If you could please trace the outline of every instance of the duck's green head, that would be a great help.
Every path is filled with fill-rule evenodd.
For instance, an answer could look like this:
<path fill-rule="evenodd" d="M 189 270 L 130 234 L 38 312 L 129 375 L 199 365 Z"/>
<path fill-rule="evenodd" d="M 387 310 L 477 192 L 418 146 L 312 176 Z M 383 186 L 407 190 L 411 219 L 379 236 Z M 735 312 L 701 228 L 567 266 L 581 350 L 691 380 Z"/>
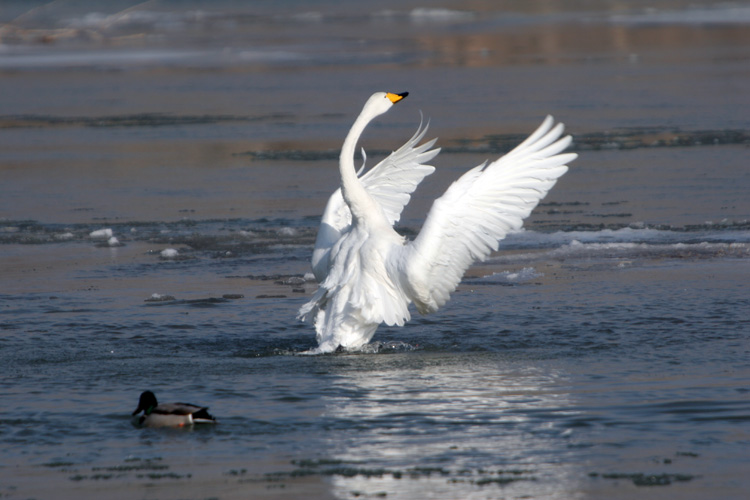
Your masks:
<path fill-rule="evenodd" d="M 139 403 L 137 409 L 131 415 L 135 415 L 142 411 L 143 411 L 145 415 L 149 415 L 158 404 L 155 396 L 153 392 L 149 391 L 144 391 L 140 396 Z"/>

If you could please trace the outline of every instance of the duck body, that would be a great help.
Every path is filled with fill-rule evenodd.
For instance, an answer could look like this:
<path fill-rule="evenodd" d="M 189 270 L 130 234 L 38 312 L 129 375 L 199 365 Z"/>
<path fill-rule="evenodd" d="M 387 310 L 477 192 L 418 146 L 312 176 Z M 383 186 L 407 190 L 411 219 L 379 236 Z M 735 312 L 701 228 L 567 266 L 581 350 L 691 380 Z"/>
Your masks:
<path fill-rule="evenodd" d="M 140 397 L 138 407 L 131 415 L 135 416 L 142 412 L 144 413 L 138 418 L 138 424 L 145 427 L 177 427 L 207 423 L 214 424 L 218 421 L 212 415 L 208 413 L 208 407 L 199 406 L 188 403 L 173 403 L 159 404 L 153 392 L 149 391 L 144 391 Z"/>

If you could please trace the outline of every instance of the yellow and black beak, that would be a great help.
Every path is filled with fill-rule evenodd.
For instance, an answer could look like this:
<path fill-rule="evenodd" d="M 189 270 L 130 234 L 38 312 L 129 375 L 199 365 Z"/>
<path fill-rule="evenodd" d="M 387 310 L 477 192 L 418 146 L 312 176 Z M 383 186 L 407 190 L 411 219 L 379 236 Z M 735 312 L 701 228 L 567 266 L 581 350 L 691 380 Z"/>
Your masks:
<path fill-rule="evenodd" d="M 398 102 L 404 98 L 408 96 L 408 92 L 404 92 L 399 94 L 389 93 L 386 94 L 387 98 L 394 104 Z"/>

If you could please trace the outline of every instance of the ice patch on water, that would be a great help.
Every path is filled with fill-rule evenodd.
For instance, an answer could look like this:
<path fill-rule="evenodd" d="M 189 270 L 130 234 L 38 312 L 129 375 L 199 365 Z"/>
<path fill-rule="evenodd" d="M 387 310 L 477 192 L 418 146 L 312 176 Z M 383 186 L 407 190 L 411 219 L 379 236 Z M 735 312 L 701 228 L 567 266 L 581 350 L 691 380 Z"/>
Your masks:
<path fill-rule="evenodd" d="M 305 279 L 301 277 L 297 276 L 289 276 L 291 277 L 282 278 L 281 283 L 285 285 L 301 285 L 305 283 Z"/>
<path fill-rule="evenodd" d="M 720 229 L 713 231 L 708 225 L 702 230 L 693 232 L 682 230 L 673 231 L 640 227 L 635 226 L 618 229 L 604 229 L 596 231 L 559 231 L 552 233 L 545 233 L 523 230 L 510 234 L 501 242 L 501 246 L 506 249 L 525 248 L 551 248 L 571 244 L 575 242 L 583 244 L 612 244 L 616 243 L 629 244 L 647 243 L 652 244 L 667 244 L 710 242 L 727 242 L 750 243 L 750 231 L 739 230 L 730 232 Z"/>
<path fill-rule="evenodd" d="M 560 231 L 552 233 L 544 233 L 532 231 L 520 231 L 509 235 L 501 243 L 501 253 L 494 256 L 489 263 L 515 266 L 524 264 L 530 265 L 546 259 L 559 260 L 590 259 L 623 259 L 629 262 L 641 259 L 677 259 L 750 258 L 750 231 L 744 229 L 732 230 L 728 228 L 741 226 L 726 225 L 713 227 L 709 225 L 693 228 L 682 228 L 671 230 L 649 228 L 642 225 L 618 229 L 604 229 L 596 231 Z"/>
<path fill-rule="evenodd" d="M 173 259 L 179 256 L 179 254 L 177 250 L 173 248 L 169 248 L 162 250 L 160 253 L 160 257 L 166 259 Z"/>
<path fill-rule="evenodd" d="M 175 297 L 171 295 L 155 293 L 153 293 L 149 298 L 144 301 L 149 302 L 163 302 L 174 301 Z"/>
<path fill-rule="evenodd" d="M 518 271 L 504 271 L 481 277 L 482 282 L 489 283 L 517 284 L 521 283 L 525 283 L 533 280 L 542 277 L 543 273 L 538 272 L 534 267 L 525 267 Z"/>
<path fill-rule="evenodd" d="M 644 12 L 632 14 L 619 14 L 611 17 L 612 22 L 626 24 L 745 24 L 750 23 L 750 7 L 728 4 L 715 7 L 689 7 L 683 10 L 668 10 L 662 11 L 655 8 L 646 9 Z"/>
<path fill-rule="evenodd" d="M 681 242 L 668 244 L 658 243 L 615 242 L 609 243 L 586 243 L 574 240 L 557 248 L 541 252 L 536 251 L 525 253 L 509 253 L 492 258 L 490 263 L 503 264 L 531 263 L 546 259 L 561 260 L 588 259 L 625 259 L 629 260 L 648 259 L 701 259 L 724 258 L 750 258 L 750 243 L 707 242 L 685 243 Z"/>
<path fill-rule="evenodd" d="M 475 16 L 474 12 L 456 10 L 441 8 L 416 8 L 411 11 L 410 16 L 411 20 L 416 23 L 443 23 L 464 22 L 473 20 Z"/>
<path fill-rule="evenodd" d="M 110 228 L 102 228 L 104 229 L 93 230 L 88 236 L 95 239 L 108 239 L 113 237 L 113 230 Z"/>
<path fill-rule="evenodd" d="M 0 68 L 25 68 L 44 67 L 57 68 L 71 66 L 87 67 L 98 66 L 114 67 L 128 65 L 162 65 L 166 62 L 175 63 L 179 61 L 198 61 L 207 57 L 207 53 L 203 51 L 189 50 L 134 50 L 113 49 L 109 50 L 89 51 L 75 51 L 57 52 L 53 54 L 34 53 L 30 54 L 18 54 L 13 57 L 3 58 L 0 62 Z"/>
<path fill-rule="evenodd" d="M 83 29 L 104 32 L 117 28 L 128 28 L 140 30 L 145 29 L 163 31 L 173 31 L 183 28 L 188 21 L 200 20 L 202 16 L 192 12 L 185 13 L 141 10 L 130 10 L 110 15 L 97 12 L 91 12 L 79 17 L 68 18 L 62 22 L 64 26 L 74 29 Z"/>
<path fill-rule="evenodd" d="M 571 243 L 560 248 L 551 253 L 558 256 L 582 256 L 593 255 L 614 256 L 625 255 L 646 257 L 651 256 L 697 257 L 704 256 L 712 257 L 721 255 L 742 257 L 747 256 L 750 251 L 750 245 L 743 243 L 713 243 L 709 242 L 689 243 L 661 244 L 637 243 L 584 243 L 577 241 L 572 241 Z"/>

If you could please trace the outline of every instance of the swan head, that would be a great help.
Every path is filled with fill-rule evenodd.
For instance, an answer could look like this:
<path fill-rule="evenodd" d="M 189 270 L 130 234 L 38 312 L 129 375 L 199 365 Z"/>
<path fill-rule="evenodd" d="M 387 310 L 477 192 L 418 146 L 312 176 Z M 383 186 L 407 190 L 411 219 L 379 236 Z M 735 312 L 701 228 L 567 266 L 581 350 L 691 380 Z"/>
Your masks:
<path fill-rule="evenodd" d="M 386 112 L 396 103 L 400 101 L 408 95 L 408 92 L 400 93 L 399 94 L 387 92 L 377 92 L 370 97 L 363 108 L 363 114 L 367 115 L 372 119 Z"/>

